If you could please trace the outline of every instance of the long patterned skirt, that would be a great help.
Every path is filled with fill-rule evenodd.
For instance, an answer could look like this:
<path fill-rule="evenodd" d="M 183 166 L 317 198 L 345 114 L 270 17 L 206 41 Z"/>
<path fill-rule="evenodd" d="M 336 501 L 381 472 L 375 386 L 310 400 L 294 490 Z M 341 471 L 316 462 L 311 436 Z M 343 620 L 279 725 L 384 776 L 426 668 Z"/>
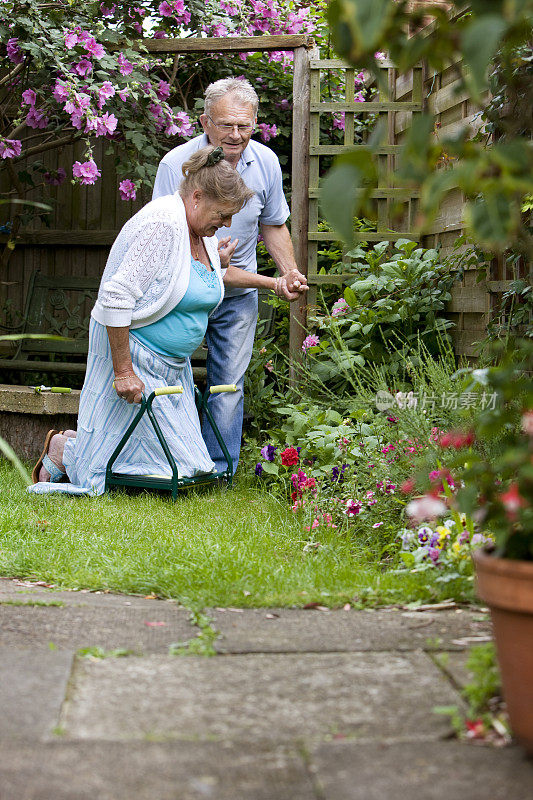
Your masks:
<path fill-rule="evenodd" d="M 99 495 L 104 492 L 106 467 L 109 459 L 140 407 L 136 404 L 130 404 L 118 397 L 113 386 L 114 375 L 109 341 L 106 328 L 92 319 L 90 324 L 89 347 L 86 377 L 80 398 L 77 437 L 67 440 L 63 459 L 69 481 L 57 483 L 41 482 L 28 488 L 35 493 L 58 492 L 62 493 Z M 146 396 L 157 388 L 182 384 L 185 393 L 157 397 L 153 403 L 153 410 L 181 476 L 190 477 L 194 475 L 213 471 L 214 467 L 201 434 L 200 423 L 194 399 L 194 385 L 190 359 L 169 359 L 154 353 L 130 334 L 130 347 L 134 371 L 144 383 Z M 112 467 L 115 472 L 133 475 L 171 475 L 170 467 L 149 418 L 145 414 Z"/>

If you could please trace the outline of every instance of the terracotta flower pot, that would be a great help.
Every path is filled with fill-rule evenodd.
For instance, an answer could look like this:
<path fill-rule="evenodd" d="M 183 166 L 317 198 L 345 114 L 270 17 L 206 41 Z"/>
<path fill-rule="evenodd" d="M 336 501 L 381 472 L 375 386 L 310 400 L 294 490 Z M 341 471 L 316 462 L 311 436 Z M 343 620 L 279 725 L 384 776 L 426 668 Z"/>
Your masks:
<path fill-rule="evenodd" d="M 506 701 L 512 730 L 518 741 L 533 755 L 533 562 L 519 561 L 495 557 L 479 549 L 474 553 L 477 581 L 477 592 L 491 610 L 497 652 L 502 678 L 504 696 Z"/>

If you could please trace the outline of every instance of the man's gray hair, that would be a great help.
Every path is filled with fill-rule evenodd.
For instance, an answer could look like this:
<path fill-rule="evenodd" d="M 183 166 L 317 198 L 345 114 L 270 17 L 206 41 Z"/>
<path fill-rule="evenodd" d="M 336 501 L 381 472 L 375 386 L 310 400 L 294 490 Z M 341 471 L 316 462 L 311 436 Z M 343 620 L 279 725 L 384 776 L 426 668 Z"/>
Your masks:
<path fill-rule="evenodd" d="M 258 96 L 252 85 L 246 80 L 233 78 L 224 78 L 214 82 L 207 87 L 205 94 L 205 113 L 210 116 L 213 105 L 229 93 L 241 104 L 250 104 L 253 108 L 254 117 L 257 115 L 259 100 Z"/>

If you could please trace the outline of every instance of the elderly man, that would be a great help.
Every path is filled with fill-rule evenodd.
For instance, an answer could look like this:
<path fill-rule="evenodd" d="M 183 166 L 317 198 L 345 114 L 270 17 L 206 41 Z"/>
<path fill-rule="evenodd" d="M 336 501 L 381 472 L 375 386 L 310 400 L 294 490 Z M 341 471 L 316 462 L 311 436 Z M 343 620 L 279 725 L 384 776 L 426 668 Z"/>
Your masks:
<path fill-rule="evenodd" d="M 217 235 L 222 239 L 229 234 L 234 241 L 238 241 L 231 263 L 248 271 L 257 272 L 256 248 L 259 229 L 266 246 L 280 273 L 276 291 L 277 295 L 292 301 L 307 289 L 305 276 L 298 271 L 289 233 L 285 223 L 289 215 L 289 209 L 283 193 L 281 168 L 277 157 L 271 149 L 251 139 L 257 118 L 258 96 L 248 81 L 229 78 L 216 81 L 207 88 L 205 95 L 205 108 L 200 120 L 205 133 L 173 149 L 162 159 L 157 172 L 153 194 L 153 199 L 176 191 L 182 179 L 181 167 L 193 152 L 210 143 L 223 148 L 225 156 L 255 195 L 233 219 L 231 227 L 220 229 Z M 256 289 L 226 289 L 225 299 L 210 319 L 206 335 L 208 349 L 207 372 L 209 384 L 237 384 L 238 393 L 215 395 L 210 400 L 210 408 L 233 460 L 234 471 L 238 464 L 242 432 L 244 375 L 251 357 L 257 319 L 258 302 Z M 218 469 L 225 469 L 225 460 L 210 426 L 205 425 L 203 435 L 210 454 Z"/>

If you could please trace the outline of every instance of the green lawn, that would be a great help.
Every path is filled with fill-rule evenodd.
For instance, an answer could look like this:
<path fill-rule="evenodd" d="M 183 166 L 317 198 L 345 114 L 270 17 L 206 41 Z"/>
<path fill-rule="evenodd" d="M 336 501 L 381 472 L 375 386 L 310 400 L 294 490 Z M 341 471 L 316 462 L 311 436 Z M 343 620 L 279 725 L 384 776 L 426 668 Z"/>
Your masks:
<path fill-rule="evenodd" d="M 303 605 L 314 601 L 331 607 L 355 600 L 355 605 L 438 600 L 453 596 L 453 585 L 440 586 L 425 574 L 396 574 L 386 569 L 364 543 L 359 545 L 348 533 L 330 529 L 319 531 L 315 539 L 322 544 L 317 550 L 303 551 L 308 538 L 291 511 L 272 496 L 239 484 L 234 490 L 182 495 L 176 503 L 164 495 L 108 495 L 98 498 L 84 498 L 28 495 L 17 471 L 3 462 L 0 466 L 0 479 L 3 489 L 0 501 L 0 575 L 45 580 L 61 587 L 100 589 L 173 598 L 190 607 L 229 606 Z"/>

